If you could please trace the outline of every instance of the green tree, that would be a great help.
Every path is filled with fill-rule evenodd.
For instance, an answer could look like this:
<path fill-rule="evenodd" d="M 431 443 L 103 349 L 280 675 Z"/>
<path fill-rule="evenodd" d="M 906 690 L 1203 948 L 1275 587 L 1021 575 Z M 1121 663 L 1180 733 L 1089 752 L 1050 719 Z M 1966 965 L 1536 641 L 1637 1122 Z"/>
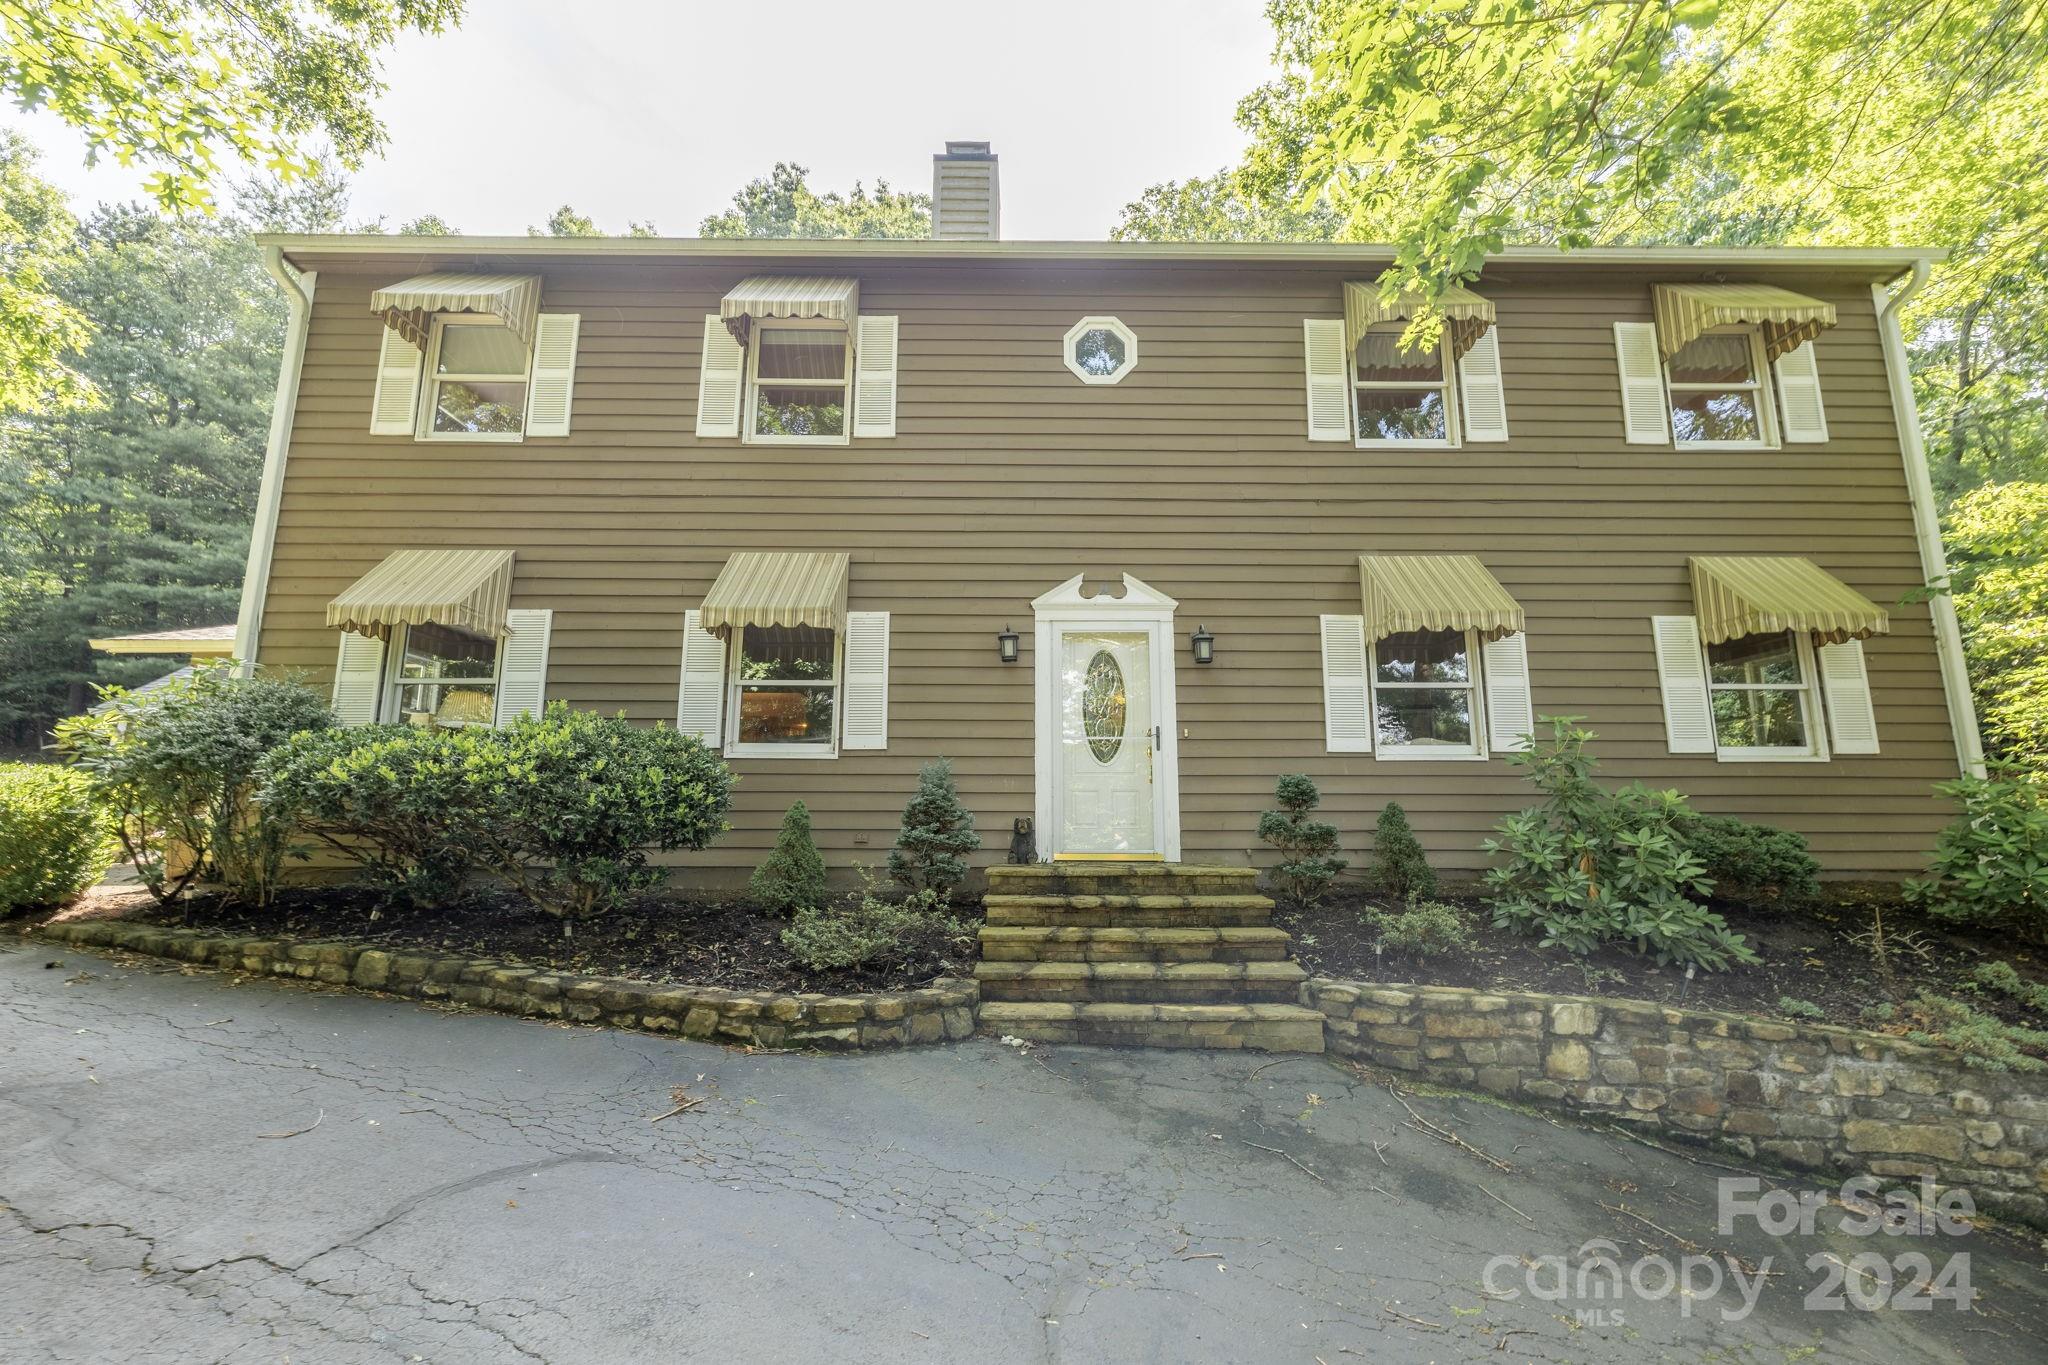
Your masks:
<path fill-rule="evenodd" d="M 760 906 L 775 913 L 790 914 L 822 906 L 826 900 L 827 870 L 813 838 L 810 814 L 805 803 L 799 800 L 788 808 L 775 843 L 768 857 L 751 873 L 749 889 Z"/>
<path fill-rule="evenodd" d="M 85 317 L 58 293 L 53 279 L 74 250 L 75 222 L 60 191 L 35 175 L 36 152 L 19 136 L 0 129 L 0 422 L 13 414 L 38 412 L 75 402 L 89 393 L 89 386 L 66 362 L 67 354 L 83 345 L 89 329 Z"/>
<path fill-rule="evenodd" d="M 1125 207 L 1110 234 L 1114 241 L 1273 241 L 1334 240 L 1343 225 L 1335 211 L 1318 201 L 1297 209 L 1293 197 L 1254 193 L 1237 172 L 1228 169 L 1207 177 L 1167 182 L 1147 188 L 1138 199 Z"/>
<path fill-rule="evenodd" d="M 437 215 L 429 214 L 402 223 L 398 230 L 402 235 L 437 236 L 458 235 L 458 230 Z"/>
<path fill-rule="evenodd" d="M 385 142 L 371 103 L 382 90 L 381 56 L 403 33 L 439 33 L 459 22 L 463 0 L 0 0 L 0 91 L 24 109 L 47 109 L 86 136 L 93 160 L 104 154 L 151 168 L 146 190 L 166 209 L 209 207 L 224 157 L 290 176 L 311 171 L 308 142 L 324 142 L 345 167 L 357 168 Z"/>
<path fill-rule="evenodd" d="M 0 445 L 0 732 L 27 743 L 57 718 L 90 704 L 93 683 L 136 683 L 170 668 L 165 659 L 96 660 L 86 642 L 92 636 L 223 623 L 235 615 L 277 367 L 284 308 L 238 218 L 169 220 L 136 206 L 102 208 L 78 233 L 74 253 L 51 280 L 61 296 L 98 326 L 66 361 L 100 396 L 97 403 L 52 411 L 19 424 Z M 266 201 L 270 209 L 289 214 L 290 196 Z"/>
<path fill-rule="evenodd" d="M 571 205 L 564 204 L 554 212 L 543 226 L 527 228 L 528 236 L 567 238 L 608 236 L 591 217 L 576 212 Z M 628 230 L 624 235 L 630 237 L 650 237 L 660 235 L 652 222 L 629 221 Z M 418 221 L 440 225 L 440 219 L 431 218 Z M 452 231 L 442 224 L 438 231 L 445 232 Z"/>
<path fill-rule="evenodd" d="M 1964 495 L 1950 507 L 1946 521 L 1956 607 L 1963 627 L 1979 713 L 1989 754 L 2048 777 L 2048 481 L 1984 486 Z"/>
<path fill-rule="evenodd" d="M 703 237 L 734 238 L 863 239 L 930 237 L 930 196 L 892 190 L 887 181 L 877 180 L 872 195 L 857 182 L 849 194 L 814 192 L 807 184 L 808 169 L 793 163 L 777 162 L 768 176 L 753 180 L 734 195 L 732 209 L 703 219 L 698 232 Z"/>
<path fill-rule="evenodd" d="M 1288 900 L 1305 907 L 1318 903 L 1349 861 L 1339 857 L 1339 833 L 1334 825 L 1314 819 L 1310 814 L 1320 803 L 1320 792 L 1310 778 L 1303 774 L 1284 774 L 1277 779 L 1275 792 L 1276 808 L 1262 813 L 1257 829 L 1258 837 L 1279 851 L 1281 859 L 1271 871 L 1274 884 Z"/>

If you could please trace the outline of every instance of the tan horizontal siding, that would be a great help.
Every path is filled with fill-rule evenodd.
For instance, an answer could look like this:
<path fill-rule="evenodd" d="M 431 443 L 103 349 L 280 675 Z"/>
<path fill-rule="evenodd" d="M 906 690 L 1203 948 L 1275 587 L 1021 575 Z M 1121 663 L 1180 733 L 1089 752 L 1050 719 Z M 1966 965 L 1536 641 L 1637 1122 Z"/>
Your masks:
<path fill-rule="evenodd" d="M 759 448 L 693 436 L 702 318 L 743 271 L 713 266 L 579 263 L 548 269 L 544 308 L 583 315 L 572 436 L 510 445 L 423 444 L 366 434 L 379 328 L 366 299 L 401 268 L 322 272 L 295 421 L 260 656 L 325 684 L 334 660 L 324 603 L 392 549 L 415 544 L 516 548 L 514 605 L 555 609 L 548 696 L 649 721 L 675 717 L 682 618 L 737 549 L 842 549 L 852 556 L 850 607 L 892 611 L 890 749 L 827 761 L 744 761 L 732 833 L 690 865 L 735 871 L 757 861 L 789 800 L 805 799 L 830 862 L 880 858 L 922 760 L 949 755 L 995 859 L 1014 816 L 1032 813 L 1031 598 L 1080 571 L 1097 581 L 1128 571 L 1176 598 L 1183 847 L 1187 858 L 1259 856 L 1251 831 L 1280 771 L 1312 773 L 1353 850 L 1386 800 L 1401 800 L 1442 868 L 1480 867 L 1479 840 L 1527 795 L 1506 763 L 1392 762 L 1323 752 L 1317 614 L 1360 610 L 1355 561 L 1360 551 L 1475 552 L 1527 609 L 1537 710 L 1589 716 L 1608 777 L 1682 788 L 1702 807 L 1800 828 L 1835 875 L 1894 877 L 1915 870 L 1944 814 L 1929 790 L 1956 766 L 1924 605 L 1895 606 L 1921 582 L 1878 334 L 1867 290 L 1808 287 L 1837 304 L 1843 323 L 1816 343 L 1832 441 L 1774 451 L 1684 453 L 1623 443 L 1611 323 L 1651 319 L 1647 274 L 1588 271 L 1542 283 L 1507 270 L 1480 286 L 1497 304 L 1512 442 L 1452 451 L 1365 451 L 1305 440 L 1301 318 L 1341 316 L 1341 270 L 897 264 L 861 272 L 863 310 L 901 318 L 898 437 L 825 448 Z M 1804 553 L 1893 611 L 1896 633 L 1867 646 L 1883 753 L 1820 764 L 1730 764 L 1667 754 L 1647 617 L 1690 611 L 1689 553 Z M 1115 386 L 1079 385 L 1060 360 L 1061 336 L 1083 314 L 1115 314 L 1140 336 L 1140 365 Z M 1218 636 L 1216 665 L 1192 667 L 1185 636 L 1199 622 Z M 1024 662 L 999 665 L 992 636 L 1007 623 L 1026 637 Z"/>

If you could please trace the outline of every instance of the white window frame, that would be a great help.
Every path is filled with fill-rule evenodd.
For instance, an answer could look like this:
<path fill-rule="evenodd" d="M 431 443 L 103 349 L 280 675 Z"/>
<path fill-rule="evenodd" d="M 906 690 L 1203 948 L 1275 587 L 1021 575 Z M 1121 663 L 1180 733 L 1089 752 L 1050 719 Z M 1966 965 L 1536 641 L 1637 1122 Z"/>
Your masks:
<path fill-rule="evenodd" d="M 755 759 L 834 759 L 838 758 L 844 696 L 844 662 L 845 630 L 833 627 L 833 670 L 830 684 L 834 697 L 832 736 L 824 743 L 782 744 L 743 743 L 739 738 L 741 721 L 741 686 L 770 682 L 813 688 L 826 685 L 820 680 L 788 679 L 747 679 L 740 676 L 744 627 L 734 626 L 726 643 L 726 698 L 722 752 L 725 757 Z"/>
<path fill-rule="evenodd" d="M 1361 381 L 1358 376 L 1356 344 L 1346 347 L 1346 364 L 1350 387 L 1347 398 L 1356 449 L 1451 449 L 1460 447 L 1462 432 L 1459 418 L 1460 398 L 1457 387 L 1457 366 L 1448 349 L 1448 323 L 1435 348 L 1442 376 L 1441 384 L 1407 381 Z M 1403 440 L 1364 436 L 1357 406 L 1359 392 L 1405 392 L 1436 387 L 1441 392 L 1445 421 L 1445 436 L 1440 439 Z M 1371 324 L 1367 332 L 1398 335 L 1408 327 L 1405 320 L 1395 319 Z"/>
<path fill-rule="evenodd" d="M 1805 748 L 1728 746 L 1721 743 L 1717 724 L 1714 728 L 1716 759 L 1725 762 L 1826 762 L 1829 757 L 1826 718 L 1815 649 L 1810 634 L 1802 631 L 1783 632 L 1792 638 L 1801 673 L 1801 682 L 1796 688 L 1777 683 L 1735 684 L 1714 682 L 1712 644 L 1701 645 L 1706 684 L 1709 721 L 1713 725 L 1713 696 L 1718 692 L 1751 691 L 1797 691 L 1808 741 Z"/>
<path fill-rule="evenodd" d="M 1378 677 L 1377 654 L 1385 638 L 1372 641 L 1368 653 L 1368 706 L 1372 728 L 1374 751 L 1381 758 L 1397 761 L 1485 761 L 1489 756 L 1481 657 L 1475 630 L 1468 629 L 1463 632 L 1468 662 L 1468 680 L 1463 684 L 1439 682 L 1384 683 Z M 1470 713 L 1473 741 L 1471 750 L 1434 745 L 1401 745 L 1388 742 L 1379 731 L 1378 702 L 1381 690 L 1452 690 L 1461 688 L 1469 691 L 1471 698 Z"/>
<path fill-rule="evenodd" d="M 1693 450 L 1743 450 L 1778 449 L 1780 445 L 1770 364 L 1766 358 L 1761 329 L 1753 325 L 1738 324 L 1710 329 L 1701 335 L 1742 335 L 1748 339 L 1751 358 L 1752 381 L 1748 384 L 1716 383 L 1680 383 L 1672 380 L 1669 357 L 1664 358 L 1663 367 L 1667 401 L 1667 413 L 1674 448 Z M 1675 399 L 1680 393 L 1722 393 L 1746 389 L 1754 395 L 1760 439 L 1732 441 L 1689 440 L 1680 436 Z"/>
<path fill-rule="evenodd" d="M 856 358 L 851 327 L 847 324 L 827 319 L 754 319 L 746 347 L 746 399 L 742 415 L 741 438 L 745 444 L 791 446 L 833 446 L 850 444 L 856 420 L 855 401 Z M 783 436 L 755 434 L 761 384 L 758 376 L 759 338 L 764 330 L 828 330 L 839 333 L 843 341 L 843 432 L 835 436 Z M 830 381 L 796 381 L 770 380 L 772 387 L 831 387 Z"/>
<path fill-rule="evenodd" d="M 1081 318 L 1065 335 L 1062 342 L 1062 359 L 1067 368 L 1083 383 L 1093 385 L 1113 385 L 1119 383 L 1135 369 L 1139 358 L 1139 342 L 1135 332 L 1115 316 L 1093 315 Z M 1125 361 L 1118 369 L 1107 375 L 1094 374 L 1077 361 L 1075 351 L 1078 342 L 1089 333 L 1098 330 L 1107 331 L 1118 337 L 1125 345 Z"/>
<path fill-rule="evenodd" d="M 482 443 L 520 443 L 525 439 L 531 393 L 533 357 L 530 343 L 525 347 L 526 365 L 519 380 L 525 391 L 519 408 L 520 430 L 515 433 L 436 432 L 432 427 L 439 384 L 446 382 L 507 382 L 505 375 L 437 375 L 438 358 L 445 329 L 451 326 L 506 326 L 500 319 L 474 314 L 436 314 L 433 321 L 422 373 L 415 436 L 419 441 Z"/>
<path fill-rule="evenodd" d="M 402 676 L 411 625 L 394 626 L 387 644 L 381 694 L 374 712 L 382 723 L 404 723 L 405 717 L 398 707 L 402 688 L 408 682 Z M 494 723 L 499 689 L 503 681 L 504 659 L 504 641 L 494 640 L 493 671 L 490 678 L 449 679 L 448 683 L 473 687 L 487 684 L 490 688 L 493 710 L 493 721 L 469 722 L 442 728 L 489 728 Z"/>

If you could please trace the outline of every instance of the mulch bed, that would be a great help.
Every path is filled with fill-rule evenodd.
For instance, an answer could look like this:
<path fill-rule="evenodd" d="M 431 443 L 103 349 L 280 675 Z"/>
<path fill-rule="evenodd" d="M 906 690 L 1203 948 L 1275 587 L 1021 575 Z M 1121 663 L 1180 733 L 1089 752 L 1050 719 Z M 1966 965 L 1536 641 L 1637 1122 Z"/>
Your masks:
<path fill-rule="evenodd" d="M 700 901 L 650 895 L 612 913 L 576 922 L 567 937 L 560 921 L 532 910 L 522 898 L 486 891 L 457 904 L 421 912 L 398 907 L 377 912 L 375 898 L 357 887 L 288 888 L 271 908 L 258 909 L 206 894 L 191 898 L 190 917 L 151 908 L 125 916 L 238 933 L 306 939 L 342 938 L 390 949 L 421 949 L 489 957 L 513 964 L 578 973 L 753 990 L 842 993 L 919 988 L 936 976 L 969 974 L 972 950 L 960 961 L 931 956 L 916 961 L 814 974 L 792 959 L 779 938 L 788 921 L 738 901 Z M 962 905 L 955 912 L 971 933 L 979 928 L 980 907 Z"/>
<path fill-rule="evenodd" d="M 1653 959 L 1608 947 L 1582 958 L 1556 948 L 1539 948 L 1537 938 L 1493 927 L 1490 909 L 1476 899 L 1442 898 L 1467 910 L 1476 943 L 1475 950 L 1428 958 L 1376 952 L 1378 935 L 1363 913 L 1383 903 L 1355 896 L 1306 910 L 1280 909 L 1274 921 L 1295 935 L 1295 955 L 1311 973 L 1361 981 L 1418 982 L 1475 988 L 1638 998 L 1668 1005 L 1871 1027 L 1864 1010 L 1886 1000 L 1907 999 L 1922 988 L 1963 999 L 2011 1023 L 2043 1028 L 2044 1020 L 2006 996 L 1964 988 L 1974 969 L 1990 961 L 2008 960 L 2025 980 L 2048 981 L 2048 953 L 2011 940 L 1960 933 L 1901 906 L 1882 907 L 1894 965 L 1889 987 L 1869 946 L 1851 939 L 1871 927 L 1870 908 L 1757 909 L 1718 905 L 1730 928 L 1745 936 L 1762 961 L 1723 972 L 1697 972 L 1689 982 L 1682 967 L 1658 966 Z M 1782 1008 L 1781 999 L 1806 1002 L 1820 1009 L 1821 1017 Z"/>

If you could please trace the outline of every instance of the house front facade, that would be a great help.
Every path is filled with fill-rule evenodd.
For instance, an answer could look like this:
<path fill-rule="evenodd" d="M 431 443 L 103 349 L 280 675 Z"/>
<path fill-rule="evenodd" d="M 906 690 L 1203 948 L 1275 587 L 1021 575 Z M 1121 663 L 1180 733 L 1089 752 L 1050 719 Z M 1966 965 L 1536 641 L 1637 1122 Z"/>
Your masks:
<path fill-rule="evenodd" d="M 1699 808 L 1801 830 L 1831 876 L 1891 881 L 1916 870 L 1946 814 L 1931 787 L 1979 760 L 1952 611 L 1914 593 L 1943 570 L 1893 308 L 1926 274 L 1920 254 L 1888 250 L 1506 250 L 1447 300 L 1437 348 L 1401 348 L 1409 305 L 1373 285 L 1392 257 L 1376 246 L 1003 242 L 996 235 L 995 159 L 960 144 L 936 160 L 937 237 L 915 242 L 293 236 L 266 239 L 293 315 L 236 652 L 330 690 L 342 720 L 491 725 L 553 700 L 702 734 L 741 774 L 730 834 L 689 862 L 709 884 L 745 876 L 793 800 L 807 801 L 828 864 L 880 861 L 923 762 L 948 757 L 995 862 L 1027 819 L 1036 856 L 1259 862 L 1255 826 L 1279 773 L 1309 773 L 1353 850 L 1387 801 L 1399 801 L 1440 869 L 1475 873 L 1489 828 L 1530 797 L 1507 758 L 1543 714 L 1585 717 L 1606 777 L 1684 790 Z"/>

